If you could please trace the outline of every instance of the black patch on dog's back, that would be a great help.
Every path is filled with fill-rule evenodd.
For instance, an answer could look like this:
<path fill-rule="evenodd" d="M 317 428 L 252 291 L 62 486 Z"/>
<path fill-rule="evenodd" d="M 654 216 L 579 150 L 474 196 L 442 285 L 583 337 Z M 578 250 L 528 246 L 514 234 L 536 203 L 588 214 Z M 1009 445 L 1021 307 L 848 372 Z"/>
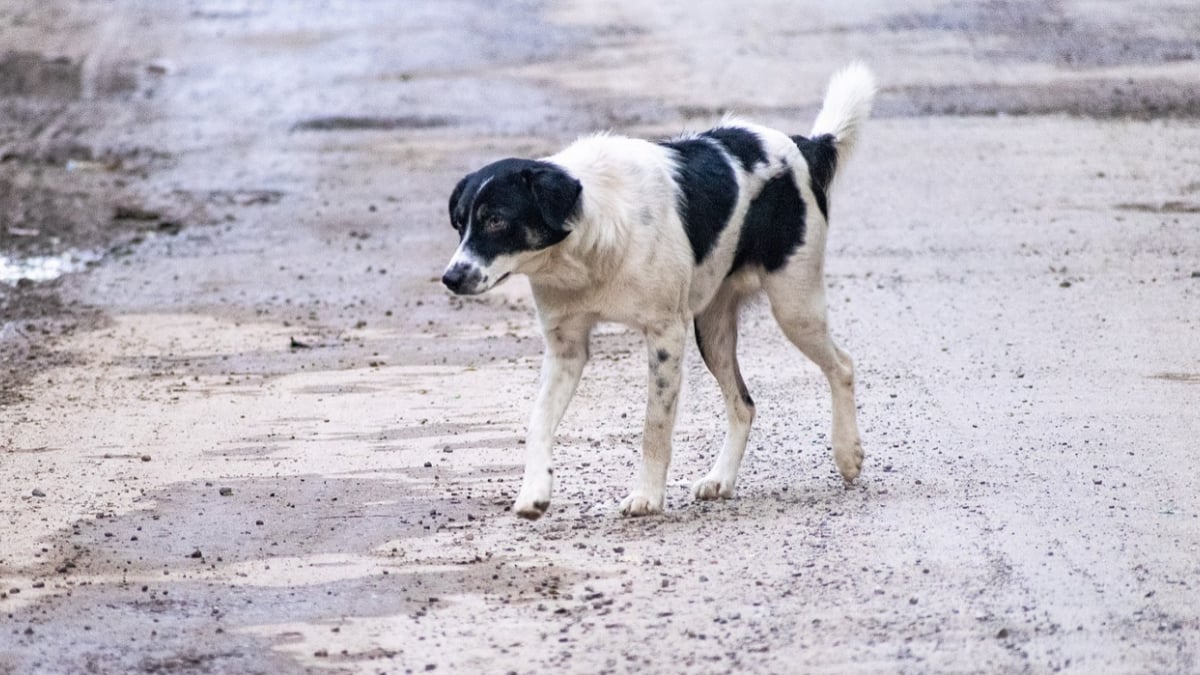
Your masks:
<path fill-rule="evenodd" d="M 718 127 L 705 132 L 700 136 L 711 138 L 720 143 L 730 155 L 738 159 L 745 171 L 752 172 L 757 164 L 766 164 L 767 160 L 766 154 L 758 135 L 749 130 L 735 127 Z"/>
<path fill-rule="evenodd" d="M 734 171 L 726 157 L 713 140 L 703 139 L 688 139 L 660 143 L 676 153 L 675 179 L 679 188 L 677 209 L 686 231 L 696 264 L 700 264 L 712 249 L 735 208 L 738 192 L 738 185 Z"/>
<path fill-rule="evenodd" d="M 767 181 L 759 195 L 751 202 L 742 228 L 730 274 L 748 265 L 762 265 L 769 273 L 780 269 L 788 258 L 804 241 L 806 212 L 803 199 L 794 181 L 792 171 L 787 171 Z"/>
<path fill-rule="evenodd" d="M 826 134 L 811 139 L 801 136 L 791 136 L 792 139 L 806 160 L 809 169 L 811 188 L 814 193 L 818 207 L 824 217 L 828 220 L 828 190 L 836 170 L 838 155 L 834 136 Z"/>

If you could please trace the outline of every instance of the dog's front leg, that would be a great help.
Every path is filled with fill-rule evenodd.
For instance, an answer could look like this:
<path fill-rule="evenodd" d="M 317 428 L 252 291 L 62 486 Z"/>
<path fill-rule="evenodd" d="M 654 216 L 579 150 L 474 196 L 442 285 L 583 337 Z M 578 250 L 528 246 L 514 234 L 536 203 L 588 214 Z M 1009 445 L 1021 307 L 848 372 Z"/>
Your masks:
<path fill-rule="evenodd" d="M 621 502 L 621 512 L 628 516 L 643 516 L 662 512 L 664 504 L 665 482 L 672 451 L 671 438 L 676 416 L 676 407 L 682 379 L 682 360 L 687 330 L 687 320 L 679 319 L 646 326 L 646 334 L 649 357 L 649 373 L 648 396 L 643 439 L 643 467 L 630 495 Z"/>
<path fill-rule="evenodd" d="M 548 509 L 553 482 L 552 449 L 554 432 L 576 390 L 588 357 L 588 340 L 591 328 L 591 323 L 570 323 L 548 324 L 543 326 L 546 345 L 542 368 L 540 389 L 530 423 L 526 443 L 526 462 L 522 487 L 513 507 L 517 515 L 531 520 L 539 518 Z"/>

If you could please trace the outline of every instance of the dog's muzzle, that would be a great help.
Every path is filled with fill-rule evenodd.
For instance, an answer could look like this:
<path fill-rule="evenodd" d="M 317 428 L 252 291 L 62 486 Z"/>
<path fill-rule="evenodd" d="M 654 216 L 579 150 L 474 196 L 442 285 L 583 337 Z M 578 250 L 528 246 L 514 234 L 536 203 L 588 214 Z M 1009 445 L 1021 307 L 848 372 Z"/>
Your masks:
<path fill-rule="evenodd" d="M 445 286 L 456 294 L 472 294 L 480 292 L 480 288 L 482 280 L 482 272 L 476 266 L 466 262 L 457 262 L 450 265 L 443 274 L 442 281 Z"/>

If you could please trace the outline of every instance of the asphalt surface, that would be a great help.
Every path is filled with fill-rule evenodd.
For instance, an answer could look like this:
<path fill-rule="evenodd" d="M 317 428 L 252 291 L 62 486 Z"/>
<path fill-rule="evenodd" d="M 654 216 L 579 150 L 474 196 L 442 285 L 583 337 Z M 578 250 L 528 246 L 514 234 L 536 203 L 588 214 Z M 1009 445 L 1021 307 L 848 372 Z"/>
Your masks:
<path fill-rule="evenodd" d="M 1198 672 L 1200 663 L 1200 256 L 1200 17 L 1187 2 L 868 2 L 835 11 L 823 3 L 383 3 L 115 2 L 13 0 L 0 9 L 0 319 L 0 673 L 567 672 Z M 856 358 L 865 467 L 857 485 L 843 489 L 829 454 L 829 394 L 820 373 L 786 342 L 761 304 L 745 310 L 739 353 L 759 411 L 735 500 L 695 504 L 688 488 L 718 452 L 725 424 L 719 391 L 692 352 L 663 517 L 629 520 L 616 512 L 637 467 L 645 375 L 641 338 L 616 325 L 601 328 L 581 388 L 558 433 L 554 503 L 534 524 L 510 515 L 541 349 L 526 286 L 516 279 L 482 298 L 451 298 L 436 281 L 457 242 L 443 211 L 460 175 L 499 156 L 542 156 L 595 129 L 656 138 L 708 126 L 729 110 L 798 134 L 810 127 L 829 74 L 855 57 L 875 69 L 882 89 L 862 142 L 834 192 L 827 274 L 834 337 Z"/>

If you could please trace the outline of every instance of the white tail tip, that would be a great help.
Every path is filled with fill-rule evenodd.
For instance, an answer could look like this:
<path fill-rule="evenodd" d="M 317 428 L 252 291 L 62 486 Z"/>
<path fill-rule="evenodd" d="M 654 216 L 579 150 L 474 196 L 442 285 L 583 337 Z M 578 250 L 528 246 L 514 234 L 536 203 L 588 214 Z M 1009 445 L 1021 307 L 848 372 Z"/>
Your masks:
<path fill-rule="evenodd" d="M 830 80 L 822 106 L 810 134 L 814 137 L 828 134 L 834 136 L 840 155 L 847 155 L 856 140 L 859 127 L 869 115 L 877 89 L 874 76 L 862 62 L 853 62 L 833 75 Z"/>

